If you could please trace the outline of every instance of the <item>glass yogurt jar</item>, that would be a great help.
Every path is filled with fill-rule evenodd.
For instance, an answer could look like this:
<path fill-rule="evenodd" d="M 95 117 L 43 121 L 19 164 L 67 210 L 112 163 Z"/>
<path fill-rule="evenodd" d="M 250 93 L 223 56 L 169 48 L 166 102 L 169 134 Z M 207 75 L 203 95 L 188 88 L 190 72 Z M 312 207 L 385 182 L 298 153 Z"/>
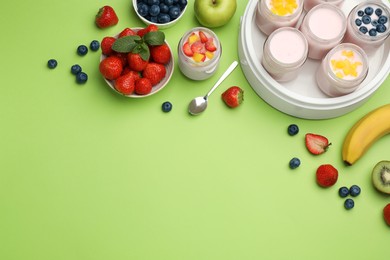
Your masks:
<path fill-rule="evenodd" d="M 178 65 L 182 73 L 187 77 L 194 80 L 203 80 L 212 76 L 217 70 L 222 52 L 222 46 L 216 34 L 208 28 L 200 27 L 196 27 L 186 32 L 181 39 L 178 45 Z"/>
<path fill-rule="evenodd" d="M 322 59 L 328 51 L 340 43 L 344 36 L 346 29 L 346 18 L 341 9 L 334 5 L 328 3 L 324 3 L 315 6 L 306 14 L 300 27 L 300 29 L 307 39 L 309 44 L 309 50 L 308 57 L 314 59 Z"/>
<path fill-rule="evenodd" d="M 257 6 L 257 11 L 255 17 L 255 22 L 258 27 L 264 34 L 268 35 L 277 29 L 283 27 L 294 27 L 298 22 L 303 10 L 303 0 L 259 0 Z"/>
<path fill-rule="evenodd" d="M 314 7 L 315 6 L 319 4 L 326 3 L 332 4 L 337 6 L 341 6 L 341 4 L 345 1 L 343 0 L 305 0 L 304 3 L 304 10 L 308 11 Z"/>
<path fill-rule="evenodd" d="M 354 7 L 348 16 L 347 27 L 347 31 L 343 41 L 353 43 L 359 46 L 369 53 L 375 51 L 388 37 L 390 33 L 389 23 L 390 13 L 389 7 L 384 4 L 377 1 L 365 1 Z"/>
<path fill-rule="evenodd" d="M 355 91 L 366 77 L 368 72 L 369 64 L 368 58 L 364 50 L 355 44 L 347 43 L 343 43 L 330 50 L 316 71 L 316 79 L 318 87 L 326 94 L 329 96 L 334 97 L 345 95 Z"/>
<path fill-rule="evenodd" d="M 308 44 L 306 39 L 302 33 L 298 29 L 290 27 L 284 27 L 276 30 L 268 36 L 264 44 L 261 62 L 264 68 L 276 81 L 281 82 L 291 81 L 297 77 L 303 65 L 307 59 L 308 49 Z"/>

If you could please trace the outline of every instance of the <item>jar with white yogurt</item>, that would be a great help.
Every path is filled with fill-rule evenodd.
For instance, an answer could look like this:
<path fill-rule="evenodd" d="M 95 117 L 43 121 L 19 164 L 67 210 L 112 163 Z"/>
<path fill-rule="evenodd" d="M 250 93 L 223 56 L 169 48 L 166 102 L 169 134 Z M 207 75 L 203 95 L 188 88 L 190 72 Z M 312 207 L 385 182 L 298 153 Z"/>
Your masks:
<path fill-rule="evenodd" d="M 315 6 L 319 4 L 326 3 L 332 4 L 336 6 L 340 7 L 344 0 L 304 0 L 304 10 L 308 11 L 314 7 Z"/>
<path fill-rule="evenodd" d="M 353 43 L 364 49 L 367 53 L 371 53 L 378 49 L 390 35 L 390 24 L 389 20 L 390 16 L 390 10 L 388 6 L 377 1 L 364 1 L 353 8 L 348 16 L 347 27 L 347 31 L 343 41 Z"/>
<path fill-rule="evenodd" d="M 178 65 L 182 73 L 187 77 L 194 80 L 204 80 L 212 76 L 217 70 L 222 52 L 222 46 L 216 34 L 210 29 L 203 27 L 196 27 L 186 32 L 178 43 Z"/>
<path fill-rule="evenodd" d="M 276 30 L 267 37 L 263 47 L 263 55 L 261 59 L 261 63 L 266 71 L 269 73 L 272 78 L 279 82 L 285 82 L 293 80 L 298 76 L 299 72 L 307 59 L 308 49 L 308 44 L 306 39 L 302 33 L 298 29 L 290 27 L 284 27 Z"/>
<path fill-rule="evenodd" d="M 356 90 L 366 77 L 369 69 L 369 63 L 367 55 L 359 46 L 349 43 L 343 43 L 330 50 L 316 71 L 316 81 L 319 88 L 327 95 L 333 97 L 342 96 L 351 93 Z"/>
<path fill-rule="evenodd" d="M 300 27 L 300 29 L 307 39 L 309 46 L 309 50 L 308 57 L 314 59 L 322 59 L 328 51 L 339 44 L 343 39 L 346 29 L 346 18 L 341 9 L 334 5 L 328 3 L 324 3 L 315 6 L 306 14 Z"/>
<path fill-rule="evenodd" d="M 257 7 L 257 11 L 255 17 L 255 22 L 258 27 L 264 34 L 268 35 L 277 29 L 283 27 L 295 27 L 298 22 L 303 10 L 303 0 L 259 0 Z"/>

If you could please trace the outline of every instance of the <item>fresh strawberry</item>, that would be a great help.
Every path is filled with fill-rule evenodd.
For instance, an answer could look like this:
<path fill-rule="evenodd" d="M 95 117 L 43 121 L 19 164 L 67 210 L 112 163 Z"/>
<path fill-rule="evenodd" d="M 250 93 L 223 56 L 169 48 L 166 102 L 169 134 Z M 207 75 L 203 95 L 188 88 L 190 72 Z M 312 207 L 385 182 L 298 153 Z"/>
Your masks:
<path fill-rule="evenodd" d="M 325 137 L 321 135 L 310 133 L 309 133 L 305 135 L 305 142 L 306 146 L 310 153 L 317 155 L 324 153 L 328 148 L 331 143 L 329 143 L 328 139 Z"/>
<path fill-rule="evenodd" d="M 134 76 L 132 73 L 128 73 L 121 76 L 115 80 L 115 89 L 119 92 L 125 95 L 132 95 L 135 89 L 135 81 L 136 81 Z"/>
<path fill-rule="evenodd" d="M 204 44 L 203 44 L 199 41 L 194 42 L 191 46 L 191 51 L 194 53 L 198 53 L 205 54 L 206 50 Z"/>
<path fill-rule="evenodd" d="M 119 21 L 117 16 L 114 10 L 111 6 L 107 6 L 107 5 L 99 9 L 99 10 L 95 18 L 95 22 L 98 27 L 101 28 L 105 28 L 116 25 L 118 22 Z"/>
<path fill-rule="evenodd" d="M 158 26 L 152 24 L 150 25 L 149 25 L 145 28 L 138 30 L 137 33 L 138 36 L 143 37 L 146 33 L 154 31 L 158 31 L 159 30 Z"/>
<path fill-rule="evenodd" d="M 102 54 L 108 56 L 112 55 L 115 52 L 112 50 L 112 46 L 116 40 L 116 38 L 108 36 L 106 37 L 104 37 L 101 42 L 101 46 Z"/>
<path fill-rule="evenodd" d="M 119 33 L 118 38 L 124 37 L 127 36 L 136 35 L 136 34 L 133 30 L 129 28 L 125 28 L 122 32 Z"/>
<path fill-rule="evenodd" d="M 203 31 L 199 31 L 199 36 L 202 43 L 206 43 L 208 41 L 208 37 L 206 35 Z"/>
<path fill-rule="evenodd" d="M 150 62 L 142 59 L 142 58 L 139 53 L 134 53 L 130 52 L 129 54 L 128 52 L 127 58 L 129 66 L 130 69 L 135 71 L 139 71 L 139 72 L 145 69 L 146 65 Z"/>
<path fill-rule="evenodd" d="M 223 92 L 221 96 L 226 105 L 232 108 L 234 108 L 238 106 L 243 102 L 243 98 L 244 92 L 240 87 L 236 86 L 233 86 L 229 88 L 224 92 Z"/>
<path fill-rule="evenodd" d="M 213 52 L 217 50 L 217 48 L 214 43 L 213 39 L 210 38 L 205 44 L 205 49 L 208 51 Z"/>
<path fill-rule="evenodd" d="M 171 53 L 169 48 L 167 44 L 164 43 L 164 44 L 156 46 L 152 46 L 150 49 L 150 53 L 151 57 L 153 60 L 154 61 L 161 64 L 166 64 L 170 61 L 171 57 Z"/>
<path fill-rule="evenodd" d="M 153 62 L 149 62 L 151 63 L 148 63 L 144 70 L 143 69 L 142 75 L 144 78 L 148 78 L 151 81 L 152 85 L 153 86 L 160 82 L 165 76 L 166 74 L 166 69 L 164 65 L 157 63 Z"/>
<path fill-rule="evenodd" d="M 120 58 L 122 62 L 122 66 L 124 67 L 128 65 L 127 54 L 128 53 L 122 53 L 112 52 L 114 53 L 110 56 L 115 56 Z"/>
<path fill-rule="evenodd" d="M 183 46 L 183 51 L 186 56 L 191 57 L 194 55 L 193 50 L 192 52 L 191 47 L 189 43 L 190 42 L 186 42 Z"/>
<path fill-rule="evenodd" d="M 388 204 L 384 207 L 383 212 L 384 219 L 386 223 L 386 224 L 390 226 L 390 203 Z"/>
<path fill-rule="evenodd" d="M 99 65 L 99 68 L 100 72 L 103 76 L 104 77 L 109 80 L 113 80 L 117 78 L 121 75 L 123 68 L 122 61 L 119 57 L 113 56 L 109 56 L 101 61 Z"/>
<path fill-rule="evenodd" d="M 152 85 L 151 81 L 147 78 L 139 78 L 135 83 L 135 93 L 139 95 L 144 95 L 149 94 L 152 90 Z"/>
<path fill-rule="evenodd" d="M 336 168 L 329 164 L 324 164 L 319 166 L 316 172 L 316 179 L 318 184 L 322 187 L 328 187 L 332 186 L 337 182 L 338 176 L 338 171 Z"/>

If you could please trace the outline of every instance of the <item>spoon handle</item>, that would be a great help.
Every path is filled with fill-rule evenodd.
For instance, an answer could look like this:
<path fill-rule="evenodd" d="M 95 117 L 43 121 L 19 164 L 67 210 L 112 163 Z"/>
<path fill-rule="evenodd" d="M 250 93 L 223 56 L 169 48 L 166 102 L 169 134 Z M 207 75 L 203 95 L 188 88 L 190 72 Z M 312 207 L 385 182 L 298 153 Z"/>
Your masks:
<path fill-rule="evenodd" d="M 208 96 L 222 83 L 236 67 L 238 64 L 237 60 L 236 62 L 235 60 L 224 73 L 215 84 L 207 94 L 206 94 L 205 98 L 206 100 Z"/>

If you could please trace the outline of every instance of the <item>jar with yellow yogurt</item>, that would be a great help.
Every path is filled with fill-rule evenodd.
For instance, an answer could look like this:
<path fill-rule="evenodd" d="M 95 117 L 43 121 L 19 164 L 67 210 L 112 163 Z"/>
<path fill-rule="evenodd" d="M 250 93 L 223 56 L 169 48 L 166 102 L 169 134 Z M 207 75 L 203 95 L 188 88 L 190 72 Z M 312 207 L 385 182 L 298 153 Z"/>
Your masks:
<path fill-rule="evenodd" d="M 259 0 L 257 7 L 257 11 L 255 17 L 255 22 L 258 27 L 264 34 L 268 35 L 277 29 L 283 27 L 295 27 L 298 22 L 303 10 L 303 0 Z"/>
<path fill-rule="evenodd" d="M 318 68 L 316 74 L 316 79 L 318 86 L 323 92 L 329 96 L 334 97 L 345 95 L 351 93 L 356 90 L 366 77 L 368 73 L 369 65 L 367 54 L 357 45 L 349 43 L 342 43 L 329 51 Z"/>

